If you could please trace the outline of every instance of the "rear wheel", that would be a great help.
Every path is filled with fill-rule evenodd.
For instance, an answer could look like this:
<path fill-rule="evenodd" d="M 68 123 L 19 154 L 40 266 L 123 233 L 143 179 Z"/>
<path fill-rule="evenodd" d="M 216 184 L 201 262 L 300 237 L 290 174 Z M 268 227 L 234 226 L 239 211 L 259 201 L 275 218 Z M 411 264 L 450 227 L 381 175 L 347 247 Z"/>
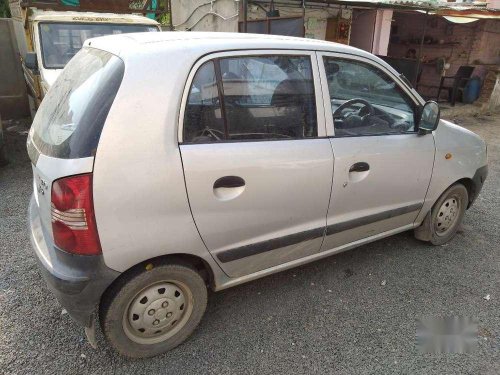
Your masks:
<path fill-rule="evenodd" d="M 441 245 L 452 239 L 455 235 L 463 219 L 468 200 L 468 192 L 464 185 L 460 184 L 455 184 L 448 189 L 438 200 L 434 206 L 431 213 L 430 232 L 431 230 L 430 242 L 435 245 Z"/>
<path fill-rule="evenodd" d="M 134 270 L 129 274 L 117 281 L 104 295 L 100 307 L 100 323 L 105 336 L 112 346 L 123 355 L 134 358 L 142 358 L 157 355 L 172 349 L 189 337 L 199 323 L 205 311 L 207 300 L 207 289 L 204 281 L 197 271 L 188 264 L 162 264 L 154 267 L 150 270 Z"/>

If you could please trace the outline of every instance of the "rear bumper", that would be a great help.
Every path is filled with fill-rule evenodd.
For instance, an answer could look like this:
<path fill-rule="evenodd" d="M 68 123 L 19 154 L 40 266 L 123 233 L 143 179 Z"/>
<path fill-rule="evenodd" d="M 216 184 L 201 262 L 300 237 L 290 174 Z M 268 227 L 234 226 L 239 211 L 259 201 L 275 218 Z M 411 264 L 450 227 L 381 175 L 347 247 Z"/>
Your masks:
<path fill-rule="evenodd" d="M 29 208 L 29 220 L 30 238 L 41 272 L 51 291 L 73 319 L 84 326 L 89 327 L 97 304 L 107 287 L 121 274 L 105 266 L 102 256 L 78 256 L 60 250 L 47 240 L 51 237 L 45 235 L 40 219 L 37 204 L 32 196 Z"/>

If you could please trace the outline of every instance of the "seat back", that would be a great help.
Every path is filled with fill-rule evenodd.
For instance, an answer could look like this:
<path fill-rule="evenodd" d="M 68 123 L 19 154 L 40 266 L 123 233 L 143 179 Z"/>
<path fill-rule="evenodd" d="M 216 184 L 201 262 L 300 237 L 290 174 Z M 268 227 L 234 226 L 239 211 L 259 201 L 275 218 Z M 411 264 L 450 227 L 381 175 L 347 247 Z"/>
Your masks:
<path fill-rule="evenodd" d="M 456 78 L 469 78 L 472 74 L 475 68 L 474 66 L 460 66 L 455 75 Z"/>
<path fill-rule="evenodd" d="M 460 88 L 464 88 L 467 82 L 467 79 L 470 78 L 475 68 L 474 66 L 460 66 L 456 73 L 454 77 L 454 86 Z"/>

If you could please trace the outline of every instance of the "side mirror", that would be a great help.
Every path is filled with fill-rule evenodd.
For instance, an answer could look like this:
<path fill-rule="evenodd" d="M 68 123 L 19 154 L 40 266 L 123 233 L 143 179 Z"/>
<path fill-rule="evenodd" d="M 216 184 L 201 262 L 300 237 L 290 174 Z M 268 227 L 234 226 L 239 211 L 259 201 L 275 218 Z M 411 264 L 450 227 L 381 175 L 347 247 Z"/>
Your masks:
<path fill-rule="evenodd" d="M 27 52 L 24 60 L 24 64 L 28 69 L 33 70 L 36 74 L 38 71 L 38 64 L 37 57 L 35 52 Z"/>
<path fill-rule="evenodd" d="M 419 122 L 419 131 L 427 132 L 431 132 L 435 130 L 439 124 L 440 116 L 440 109 L 438 104 L 434 101 L 428 101 L 422 109 Z"/>

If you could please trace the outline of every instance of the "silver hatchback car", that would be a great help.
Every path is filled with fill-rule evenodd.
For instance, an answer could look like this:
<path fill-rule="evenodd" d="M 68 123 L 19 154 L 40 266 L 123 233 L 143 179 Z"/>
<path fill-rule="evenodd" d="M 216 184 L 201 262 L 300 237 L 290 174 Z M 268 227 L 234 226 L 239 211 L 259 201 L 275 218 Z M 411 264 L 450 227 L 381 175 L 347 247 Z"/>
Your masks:
<path fill-rule="evenodd" d="M 470 131 L 439 119 L 439 108 L 435 102 L 425 103 L 409 83 L 387 64 L 371 54 L 348 46 L 313 40 L 244 34 L 204 33 L 148 33 L 106 37 L 88 40 L 82 50 L 71 60 L 42 103 L 29 134 L 28 150 L 33 166 L 34 192 L 29 211 L 30 230 L 33 247 L 49 286 L 72 317 L 85 327 L 88 339 L 95 345 L 94 314 L 97 310 L 104 335 L 117 351 L 132 358 L 160 354 L 180 344 L 191 334 L 203 316 L 207 301 L 207 286 L 220 290 L 356 247 L 407 230 L 415 230 L 416 238 L 440 245 L 453 238 L 465 212 L 479 193 L 487 174 L 487 152 L 485 142 Z"/>

